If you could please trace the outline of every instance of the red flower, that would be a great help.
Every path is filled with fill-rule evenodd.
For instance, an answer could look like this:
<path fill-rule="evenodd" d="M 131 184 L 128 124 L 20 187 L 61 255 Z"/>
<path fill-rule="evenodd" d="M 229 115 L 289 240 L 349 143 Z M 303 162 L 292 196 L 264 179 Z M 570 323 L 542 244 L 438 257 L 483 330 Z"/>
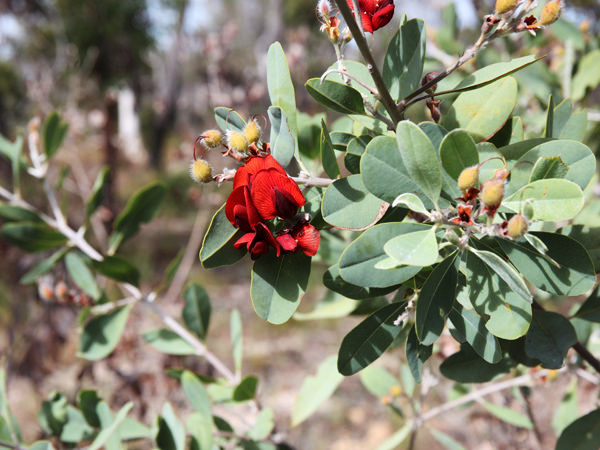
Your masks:
<path fill-rule="evenodd" d="M 270 246 L 274 248 L 276 252 L 276 256 L 279 257 L 281 252 L 281 248 L 279 244 L 268 227 L 263 223 L 258 223 L 255 227 L 255 231 L 247 233 L 235 242 L 234 247 L 239 248 L 245 246 L 251 255 L 251 259 L 257 259 L 260 255 L 268 253 Z"/>
<path fill-rule="evenodd" d="M 358 2 L 364 31 L 371 33 L 389 23 L 393 16 L 395 7 L 393 0 L 359 0 Z M 347 0 L 348 5 L 353 11 L 353 0 Z"/>
<path fill-rule="evenodd" d="M 255 229 L 256 224 L 261 223 L 261 218 L 252 200 L 249 187 L 247 186 L 240 186 L 232 191 L 226 203 L 225 212 L 228 219 L 234 226 L 243 230 L 244 231 L 250 231 Z"/>
<path fill-rule="evenodd" d="M 285 252 L 296 252 L 298 249 L 304 252 L 307 256 L 312 257 L 316 255 L 320 242 L 320 232 L 313 226 L 306 222 L 300 222 L 292 230 L 286 230 L 275 238 Z"/>
<path fill-rule="evenodd" d="M 458 205 L 458 217 L 451 220 L 452 223 L 459 224 L 472 225 L 474 224 L 471 217 L 472 207 L 471 205 Z"/>

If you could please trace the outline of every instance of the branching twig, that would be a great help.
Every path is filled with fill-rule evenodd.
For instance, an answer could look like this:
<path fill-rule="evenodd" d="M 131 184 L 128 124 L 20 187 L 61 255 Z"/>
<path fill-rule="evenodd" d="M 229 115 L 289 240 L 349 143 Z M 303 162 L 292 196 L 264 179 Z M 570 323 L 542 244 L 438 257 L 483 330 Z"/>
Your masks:
<path fill-rule="evenodd" d="M 301 175 L 297 177 L 291 177 L 294 182 L 307 186 L 316 186 L 325 187 L 331 185 L 335 180 L 327 178 L 314 177 L 309 175 L 303 175 L 301 172 Z"/>
<path fill-rule="evenodd" d="M 395 104 L 378 68 L 364 36 L 359 25 L 355 19 L 352 12 L 347 4 L 344 0 L 335 0 L 338 8 L 351 32 L 364 59 L 366 60 L 369 71 L 375 83 L 378 93 L 378 97 L 384 106 L 395 125 L 402 119 L 402 116 L 399 114 Z M 358 12 L 359 18 L 358 22 L 362 24 L 360 17 L 360 10 L 355 6 L 355 12 Z M 359 2 L 355 1 L 355 4 Z"/>

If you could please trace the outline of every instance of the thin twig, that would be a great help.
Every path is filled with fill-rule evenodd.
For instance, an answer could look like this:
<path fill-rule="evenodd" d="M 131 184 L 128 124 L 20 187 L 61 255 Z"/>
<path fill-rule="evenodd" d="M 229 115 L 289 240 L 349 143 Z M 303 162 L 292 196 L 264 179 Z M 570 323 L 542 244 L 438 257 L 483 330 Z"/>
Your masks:
<path fill-rule="evenodd" d="M 291 177 L 293 181 L 298 184 L 302 184 L 306 186 L 316 186 L 325 187 L 331 185 L 335 180 L 327 178 L 316 177 L 310 176 L 302 176 L 297 177 Z"/>
<path fill-rule="evenodd" d="M 378 68 L 360 27 L 354 18 L 353 14 L 345 0 L 335 0 L 338 8 L 351 32 L 364 59 L 366 60 L 368 69 L 375 83 L 378 93 L 378 97 L 384 106 L 394 124 L 397 124 L 402 118 L 397 109 L 395 104 Z M 360 10 L 355 6 L 355 12 L 358 12 L 359 16 L 358 22 L 363 23 L 360 19 Z M 356 5 L 358 2 L 354 0 Z"/>
<path fill-rule="evenodd" d="M 350 78 L 359 84 L 373 94 L 373 95 L 378 96 L 378 91 L 374 88 L 365 83 L 350 73 L 345 70 L 343 70 L 339 69 L 330 69 L 323 73 L 320 79 L 321 84 L 325 80 L 328 75 L 332 73 L 338 73 L 349 78 Z"/>

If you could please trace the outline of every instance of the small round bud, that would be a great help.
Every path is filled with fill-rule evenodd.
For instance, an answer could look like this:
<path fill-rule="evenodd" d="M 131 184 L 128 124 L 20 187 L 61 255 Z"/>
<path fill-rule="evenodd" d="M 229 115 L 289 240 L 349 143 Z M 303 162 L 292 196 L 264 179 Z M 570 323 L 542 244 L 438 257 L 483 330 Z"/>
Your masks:
<path fill-rule="evenodd" d="M 511 218 L 508 222 L 507 227 L 507 233 L 511 238 L 516 239 L 523 236 L 527 232 L 528 224 L 527 219 L 523 215 L 519 213 Z"/>
<path fill-rule="evenodd" d="M 347 27 L 343 29 L 341 37 L 342 37 L 343 42 L 347 43 L 351 41 L 353 38 L 351 31 Z"/>
<path fill-rule="evenodd" d="M 219 147 L 222 143 L 222 139 L 223 137 L 220 131 L 215 129 L 211 129 L 204 132 L 201 136 L 202 142 L 206 147 L 210 148 L 214 148 Z"/>
<path fill-rule="evenodd" d="M 496 14 L 504 14 L 514 9 L 518 6 L 519 2 L 519 0 L 497 0 L 496 3 L 495 10 Z"/>
<path fill-rule="evenodd" d="M 461 191 L 465 191 L 476 186 L 478 182 L 479 175 L 479 171 L 478 166 L 473 166 L 464 169 L 460 174 L 457 181 L 458 187 Z"/>
<path fill-rule="evenodd" d="M 555 22 L 560 17 L 561 13 L 561 0 L 555 0 L 546 4 L 542 10 L 539 22 L 539 25 L 546 26 L 551 24 Z"/>
<path fill-rule="evenodd" d="M 332 11 L 331 3 L 327 0 L 319 0 L 317 7 L 317 11 L 323 20 L 325 20 L 328 18 Z"/>
<path fill-rule="evenodd" d="M 54 294 L 56 298 L 59 303 L 66 303 L 68 299 L 68 295 L 69 291 L 67 284 L 63 281 L 60 281 L 55 285 L 54 290 Z"/>
<path fill-rule="evenodd" d="M 261 129 L 256 120 L 252 120 L 244 127 L 244 134 L 249 144 L 255 144 L 260 139 L 261 133 Z"/>
<path fill-rule="evenodd" d="M 401 395 L 402 393 L 402 389 L 399 385 L 395 385 L 390 388 L 390 393 L 393 397 L 397 397 Z"/>
<path fill-rule="evenodd" d="M 390 395 L 383 395 L 385 396 L 381 397 L 381 403 L 384 405 L 389 405 L 392 403 L 392 399 Z"/>
<path fill-rule="evenodd" d="M 198 159 L 193 161 L 190 167 L 190 175 L 195 182 L 202 183 L 207 183 L 212 181 L 212 169 L 208 163 L 208 162 L 202 159 Z"/>
<path fill-rule="evenodd" d="M 498 207 L 501 203 L 504 195 L 504 181 L 502 180 L 493 179 L 488 181 L 482 186 L 481 197 L 482 201 L 486 207 L 490 208 L 494 208 Z"/>
<path fill-rule="evenodd" d="M 249 144 L 248 140 L 244 134 L 240 132 L 234 131 L 228 131 L 227 136 L 227 141 L 229 148 L 240 153 L 246 153 L 248 149 Z"/>

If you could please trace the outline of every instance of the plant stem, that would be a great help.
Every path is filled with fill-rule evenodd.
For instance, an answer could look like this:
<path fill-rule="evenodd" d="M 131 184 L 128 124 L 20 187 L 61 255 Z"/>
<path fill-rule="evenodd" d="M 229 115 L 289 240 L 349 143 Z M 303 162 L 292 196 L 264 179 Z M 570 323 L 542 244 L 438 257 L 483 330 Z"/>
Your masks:
<path fill-rule="evenodd" d="M 378 93 L 379 100 L 381 101 L 393 122 L 395 124 L 402 120 L 402 116 L 399 112 L 387 88 L 364 36 L 361 29 L 345 0 L 334 0 L 337 6 L 352 34 L 361 53 L 367 64 L 368 69 L 375 83 Z M 355 11 L 359 16 L 358 22 L 362 23 L 360 20 L 360 10 L 355 6 Z M 355 4 L 359 2 L 355 0 Z"/>
<path fill-rule="evenodd" d="M 298 177 L 291 177 L 293 181 L 298 184 L 302 184 L 306 186 L 315 186 L 326 187 L 332 184 L 335 180 L 327 178 L 323 178 L 310 176 L 300 176 Z"/>

